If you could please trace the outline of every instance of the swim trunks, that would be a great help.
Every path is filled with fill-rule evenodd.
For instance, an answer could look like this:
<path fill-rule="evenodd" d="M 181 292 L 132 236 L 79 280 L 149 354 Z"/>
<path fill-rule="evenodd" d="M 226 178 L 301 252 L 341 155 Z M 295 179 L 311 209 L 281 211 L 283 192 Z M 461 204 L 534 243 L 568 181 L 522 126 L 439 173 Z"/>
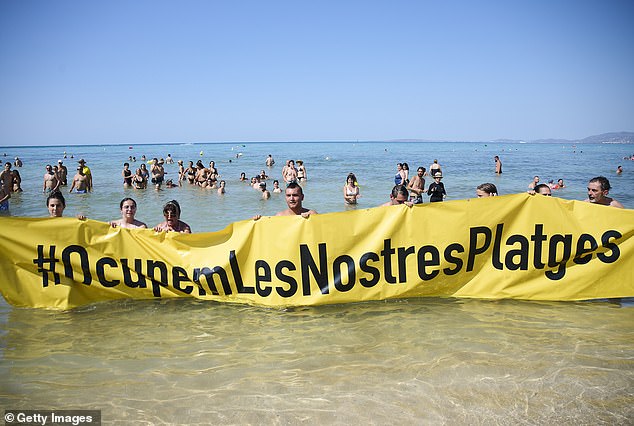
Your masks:
<path fill-rule="evenodd" d="M 86 189 L 81 190 L 77 189 L 76 190 L 75 189 L 76 193 L 84 194 L 88 192 L 87 191 Z"/>
<path fill-rule="evenodd" d="M 9 209 L 9 202 L 10 201 L 6 200 L 2 202 L 0 202 L 0 211 L 8 211 Z"/>

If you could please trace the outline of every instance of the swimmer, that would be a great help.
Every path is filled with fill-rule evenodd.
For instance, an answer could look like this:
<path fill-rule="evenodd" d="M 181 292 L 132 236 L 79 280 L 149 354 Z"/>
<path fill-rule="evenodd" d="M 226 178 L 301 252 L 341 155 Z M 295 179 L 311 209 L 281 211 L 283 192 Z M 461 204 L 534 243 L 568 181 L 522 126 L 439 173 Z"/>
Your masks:
<path fill-rule="evenodd" d="M 88 185 L 88 177 L 84 173 L 84 169 L 81 165 L 77 167 L 77 173 L 74 177 L 69 192 L 71 194 L 74 188 L 76 193 L 87 193 Z"/>
<path fill-rule="evenodd" d="M 182 181 L 186 180 L 186 176 L 185 169 L 183 162 L 183 160 L 178 160 L 177 162 L 179 170 L 178 175 L 179 186 L 180 185 L 182 185 Z"/>
<path fill-rule="evenodd" d="M 259 189 L 262 193 L 262 199 L 268 200 L 269 199 L 271 195 L 269 191 L 267 190 L 266 186 L 266 182 L 260 182 L 259 185 Z"/>
<path fill-rule="evenodd" d="M 9 199 L 11 196 L 11 192 L 10 187 L 4 186 L 0 186 L 0 212 L 4 212 L 9 211 Z"/>
<path fill-rule="evenodd" d="M 60 183 L 56 175 L 53 171 L 52 165 L 46 165 L 46 171 L 43 178 L 43 192 L 52 192 L 56 191 L 59 187 Z"/>
<path fill-rule="evenodd" d="M 282 191 L 282 190 L 279 185 L 279 181 L 278 180 L 274 180 L 273 184 L 274 188 L 273 189 L 273 193 L 281 193 Z"/>
<path fill-rule="evenodd" d="M 432 177 L 433 176 L 437 173 L 442 171 L 440 164 L 439 164 L 437 159 L 434 159 L 433 164 L 430 165 L 429 169 L 429 173 Z"/>
<path fill-rule="evenodd" d="M 48 196 L 46 201 L 46 205 L 48 209 L 50 217 L 62 217 L 66 205 L 65 200 L 62 194 L 58 191 L 54 191 Z"/>
<path fill-rule="evenodd" d="M 269 154 L 265 162 L 265 164 L 267 167 L 271 167 L 275 164 L 275 160 L 273 158 L 271 154 Z"/>
<path fill-rule="evenodd" d="M 184 222 L 180 220 L 181 209 L 179 203 L 175 200 L 171 200 L 164 205 L 163 214 L 166 220 L 152 228 L 157 232 L 171 232 L 169 231 L 184 233 L 191 233 L 191 228 Z"/>
<path fill-rule="evenodd" d="M 113 228 L 119 227 L 122 228 L 147 228 L 146 224 L 134 218 L 137 211 L 137 205 L 135 200 L 129 197 L 123 199 L 120 203 L 120 207 L 122 218 L 120 219 L 111 221 L 110 224 Z"/>
<path fill-rule="evenodd" d="M 425 185 L 425 181 L 424 177 L 426 170 L 424 167 L 418 167 L 417 173 L 411 180 L 407 186 L 407 188 L 410 192 L 410 201 L 414 204 L 419 204 L 423 203 L 423 199 L 422 195 L 425 191 L 424 187 Z"/>
<path fill-rule="evenodd" d="M 123 166 L 124 166 L 123 171 L 122 169 L 123 184 L 124 188 L 127 188 L 132 186 L 132 182 L 133 178 L 132 172 L 129 168 L 130 166 L 128 162 L 125 162 Z"/>
<path fill-rule="evenodd" d="M 150 170 L 152 175 L 151 182 L 155 185 L 155 189 L 159 190 L 164 180 L 165 171 L 163 166 L 164 160 L 162 159 L 158 160 L 157 158 L 153 158 L 153 163 Z"/>
<path fill-rule="evenodd" d="M 397 171 L 394 177 L 394 181 L 395 185 L 400 185 L 404 183 L 404 178 L 405 174 L 403 170 L 403 163 L 397 163 Z"/>
<path fill-rule="evenodd" d="M 303 207 L 304 194 L 301 186 L 295 182 L 291 182 L 287 187 L 285 191 L 285 196 L 288 208 L 277 213 L 276 216 L 288 216 L 299 215 L 306 219 L 313 214 L 318 214 L 315 210 Z"/>
<path fill-rule="evenodd" d="M 622 166 L 620 165 L 619 165 L 616 170 L 616 174 L 618 175 L 622 174 L 623 170 Z"/>
<path fill-rule="evenodd" d="M 409 192 L 404 185 L 395 185 L 392 189 L 390 196 L 390 200 L 380 206 L 388 206 L 404 204 L 408 206 L 408 207 L 412 207 L 414 204 L 408 201 L 409 196 Z"/>
<path fill-rule="evenodd" d="M 540 180 L 539 176 L 534 176 L 533 180 L 529 183 L 527 192 L 532 193 L 536 192 L 534 190 L 535 186 L 539 184 Z"/>
<path fill-rule="evenodd" d="M 87 178 L 87 191 L 92 191 L 93 187 L 93 182 L 91 170 L 86 164 L 86 161 L 82 158 L 78 161 L 79 165 L 83 168 L 83 173 Z"/>
<path fill-rule="evenodd" d="M 441 202 L 445 199 L 447 194 L 444 185 L 441 181 L 443 177 L 442 172 L 437 172 L 432 175 L 434 179 L 434 183 L 433 181 L 428 188 L 427 195 L 431 196 L 430 197 L 430 202 Z"/>
<path fill-rule="evenodd" d="M 6 162 L 3 170 L 0 174 L 0 186 L 1 186 L 7 189 L 7 192 L 12 192 L 13 182 L 13 172 L 11 169 L 12 165 L 11 162 Z"/>
<path fill-rule="evenodd" d="M 285 183 L 288 184 L 292 183 L 297 182 L 298 178 L 298 171 L 295 167 L 295 165 L 294 160 L 288 160 L 285 167 L 283 168 L 282 173 L 282 177 Z"/>
<path fill-rule="evenodd" d="M 538 194 L 546 196 L 552 196 L 552 194 L 550 186 L 546 184 L 539 184 L 534 187 L 534 194 Z"/>
<path fill-rule="evenodd" d="M 564 183 L 563 179 L 558 179 L 557 183 L 551 186 L 553 187 L 550 188 L 555 189 L 562 189 L 566 187 Z"/>
<path fill-rule="evenodd" d="M 497 155 L 494 157 L 495 165 L 495 171 L 497 175 L 502 174 L 502 163 L 498 156 Z"/>
<path fill-rule="evenodd" d="M 306 181 L 307 179 L 307 172 L 302 160 L 297 160 L 297 180 L 301 182 L 302 181 Z"/>
<path fill-rule="evenodd" d="M 402 163 L 402 168 L 403 178 L 402 185 L 406 186 L 406 188 L 409 184 L 409 167 L 407 162 L 403 162 L 405 163 Z"/>
<path fill-rule="evenodd" d="M 225 186 L 226 188 L 226 182 L 225 180 L 221 180 L 219 184 L 219 186 L 217 190 L 218 194 L 222 194 L 221 195 L 226 193 Z"/>
<path fill-rule="evenodd" d="M 590 179 L 587 187 L 588 195 L 588 199 L 584 200 L 584 201 L 596 204 L 621 208 L 625 207 L 618 201 L 608 196 L 611 187 L 608 179 L 602 176 L 601 176 Z"/>
<path fill-rule="evenodd" d="M 46 205 L 49 212 L 49 217 L 62 217 L 64 210 L 66 206 L 65 199 L 60 191 L 52 191 L 48 196 L 46 200 Z M 81 214 L 77 214 L 76 217 L 81 220 L 85 220 L 87 218 Z"/>
<path fill-rule="evenodd" d="M 358 184 L 357 179 L 354 173 L 349 173 L 346 179 L 346 183 L 343 188 L 343 193 L 344 201 L 348 204 L 357 204 L 357 201 L 360 196 L 360 192 Z"/>
<path fill-rule="evenodd" d="M 176 188 L 180 186 L 176 184 L 174 184 L 172 179 L 168 179 L 165 183 L 166 188 Z"/>
<path fill-rule="evenodd" d="M 58 160 L 59 174 L 60 185 L 63 186 L 67 186 L 67 179 L 68 171 L 67 167 L 63 165 L 63 160 Z"/>
<path fill-rule="evenodd" d="M 132 183 L 134 188 L 137 189 L 145 189 L 147 185 L 147 181 L 140 168 L 138 168 L 133 178 Z"/>
<path fill-rule="evenodd" d="M 483 183 L 476 188 L 476 196 L 479 198 L 487 197 L 496 196 L 499 194 L 495 185 L 491 183 Z"/>

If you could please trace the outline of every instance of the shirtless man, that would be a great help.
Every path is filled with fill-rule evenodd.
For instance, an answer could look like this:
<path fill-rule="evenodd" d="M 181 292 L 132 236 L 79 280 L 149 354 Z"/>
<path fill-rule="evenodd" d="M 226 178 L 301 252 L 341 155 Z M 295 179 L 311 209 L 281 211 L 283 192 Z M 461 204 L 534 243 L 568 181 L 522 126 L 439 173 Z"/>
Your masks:
<path fill-rule="evenodd" d="M 87 193 L 88 187 L 88 177 L 84 173 L 84 169 L 81 165 L 77 167 L 77 173 L 74 177 L 69 192 L 71 194 L 74 188 L 76 193 Z"/>
<path fill-rule="evenodd" d="M 93 186 L 93 182 L 92 173 L 90 169 L 86 164 L 86 162 L 83 158 L 79 160 L 78 161 L 79 165 L 81 166 L 83 170 L 83 174 L 87 177 L 87 188 L 86 186 L 87 191 L 92 191 Z"/>
<path fill-rule="evenodd" d="M 265 163 L 267 167 L 272 167 L 275 163 L 275 162 L 271 154 L 269 154 L 267 158 Z"/>
<path fill-rule="evenodd" d="M 61 186 L 67 186 L 67 178 L 68 172 L 67 167 L 63 165 L 63 161 L 62 160 L 58 160 L 59 175 L 60 183 Z"/>
<path fill-rule="evenodd" d="M 164 179 L 165 172 L 163 166 L 164 162 L 161 158 L 160 162 L 157 158 L 154 157 L 152 166 L 150 171 L 152 176 L 151 181 L 155 186 L 156 189 L 159 190 Z"/>
<path fill-rule="evenodd" d="M 408 201 L 409 193 L 406 187 L 402 185 L 395 185 L 392 190 L 390 194 L 390 200 L 380 206 L 389 206 L 396 205 L 405 204 L 409 207 L 413 207 L 413 203 Z"/>
<path fill-rule="evenodd" d="M 552 196 L 552 192 L 550 186 L 546 184 L 539 184 L 535 186 L 534 190 L 534 194 L 538 194 L 546 196 Z"/>
<path fill-rule="evenodd" d="M 111 221 L 110 224 L 113 228 L 119 227 L 122 228 L 147 228 L 147 225 L 144 223 L 135 219 L 135 215 L 137 210 L 137 205 L 135 200 L 129 197 L 123 199 L 120 203 L 120 207 L 122 218 L 120 219 Z"/>
<path fill-rule="evenodd" d="M 288 209 L 278 212 L 275 216 L 285 216 L 300 215 L 305 218 L 307 218 L 312 214 L 317 214 L 317 211 L 303 207 L 304 194 L 301 186 L 295 182 L 291 182 L 287 187 L 285 191 L 285 198 L 287 203 Z"/>
<path fill-rule="evenodd" d="M 535 193 L 534 188 L 539 184 L 540 180 L 539 176 L 534 176 L 533 181 L 530 182 L 528 186 L 528 192 L 532 194 L 534 194 Z"/>
<path fill-rule="evenodd" d="M 265 200 L 269 199 L 271 195 L 269 191 L 267 190 L 266 186 L 266 182 L 260 182 L 259 185 L 259 189 L 262 193 L 262 199 L 266 199 Z"/>
<path fill-rule="evenodd" d="M 43 179 L 43 192 L 52 192 L 58 189 L 60 183 L 55 174 L 53 170 L 51 165 L 46 165 L 46 172 Z"/>
<path fill-rule="evenodd" d="M 412 178 L 406 188 L 410 191 L 410 201 L 414 204 L 419 204 L 423 202 L 422 194 L 426 191 L 424 190 L 425 180 L 424 181 L 425 168 L 420 166 L 417 170 L 417 174 Z"/>
<path fill-rule="evenodd" d="M 0 186 L 5 188 L 8 193 L 12 192 L 13 188 L 13 173 L 11 169 L 11 162 L 6 162 L 3 170 L 0 174 Z"/>
<path fill-rule="evenodd" d="M 494 157 L 495 165 L 495 171 L 497 175 L 502 174 L 502 163 L 498 156 L 497 155 Z"/>
<path fill-rule="evenodd" d="M 591 203 L 620 208 L 625 208 L 622 204 L 616 200 L 607 196 L 611 187 L 608 179 L 602 176 L 601 176 L 590 179 L 587 187 L 588 195 L 588 199 L 583 200 Z"/>

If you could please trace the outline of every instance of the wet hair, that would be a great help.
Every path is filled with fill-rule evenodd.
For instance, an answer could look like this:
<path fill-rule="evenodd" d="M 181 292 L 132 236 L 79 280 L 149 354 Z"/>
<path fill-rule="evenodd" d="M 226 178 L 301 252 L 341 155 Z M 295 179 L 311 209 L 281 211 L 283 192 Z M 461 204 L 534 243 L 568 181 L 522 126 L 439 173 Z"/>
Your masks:
<path fill-rule="evenodd" d="M 56 199 L 60 201 L 63 207 L 66 207 L 65 199 L 60 191 L 52 191 L 48 196 L 46 200 L 46 204 L 47 208 L 51 199 Z"/>
<path fill-rule="evenodd" d="M 130 163 L 126 162 L 122 165 L 127 166 L 129 167 L 129 164 Z"/>
<path fill-rule="evenodd" d="M 346 184 L 347 182 L 351 177 L 353 179 L 353 183 L 357 183 L 357 179 L 354 173 L 349 173 L 346 179 Z"/>
<path fill-rule="evenodd" d="M 609 181 L 606 177 L 602 176 L 592 178 L 589 182 L 590 183 L 597 182 L 601 185 L 600 186 L 603 191 L 609 191 L 611 188 Z"/>
<path fill-rule="evenodd" d="M 395 185 L 392 190 L 391 193 L 392 198 L 397 198 L 399 194 L 403 194 L 407 199 L 409 196 L 409 192 L 406 187 L 407 186 L 401 185 Z"/>
<path fill-rule="evenodd" d="M 300 192 L 300 194 L 303 194 L 303 190 L 301 186 L 296 182 L 292 182 L 287 185 L 286 189 L 290 189 L 299 188 Z"/>
<path fill-rule="evenodd" d="M 418 167 L 417 169 L 417 173 L 420 168 L 424 174 L 426 172 L 426 168 L 421 166 L 422 167 Z"/>
<path fill-rule="evenodd" d="M 409 170 L 409 167 L 407 162 L 403 162 L 405 163 L 402 163 L 402 168 L 406 170 Z"/>
<path fill-rule="evenodd" d="M 164 214 L 169 211 L 176 212 L 180 217 L 181 209 L 179 204 L 176 200 L 172 200 L 167 202 L 163 208 L 163 212 Z"/>
<path fill-rule="evenodd" d="M 544 188 L 551 188 L 546 184 L 539 184 L 534 187 L 535 194 L 536 193 L 540 193 L 540 190 Z"/>
<path fill-rule="evenodd" d="M 479 190 L 486 192 L 487 194 L 494 195 L 498 195 L 498 193 L 497 189 L 495 185 L 491 183 L 484 183 L 479 185 L 476 189 Z"/>
<path fill-rule="evenodd" d="M 119 203 L 119 209 L 120 211 L 123 207 L 123 203 L 125 203 L 127 201 L 132 201 L 134 203 L 134 207 L 136 207 L 136 201 L 134 201 L 134 198 L 126 197 Z"/>
<path fill-rule="evenodd" d="M 276 178 L 273 182 L 274 184 L 277 183 L 278 183 L 279 186 L 279 182 Z"/>

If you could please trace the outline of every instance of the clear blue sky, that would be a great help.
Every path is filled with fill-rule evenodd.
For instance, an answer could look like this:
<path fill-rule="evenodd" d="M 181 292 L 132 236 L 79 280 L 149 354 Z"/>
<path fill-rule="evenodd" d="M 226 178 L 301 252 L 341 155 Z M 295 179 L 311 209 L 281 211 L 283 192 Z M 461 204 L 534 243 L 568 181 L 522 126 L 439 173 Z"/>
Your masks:
<path fill-rule="evenodd" d="M 229 141 L 381 140 L 401 138 L 478 141 L 496 139 L 580 138 L 610 131 L 634 131 L 634 0 L 514 1 L 300 1 L 160 1 L 132 0 L 120 1 L 0 0 L 0 145 L 41 145 Z"/>

